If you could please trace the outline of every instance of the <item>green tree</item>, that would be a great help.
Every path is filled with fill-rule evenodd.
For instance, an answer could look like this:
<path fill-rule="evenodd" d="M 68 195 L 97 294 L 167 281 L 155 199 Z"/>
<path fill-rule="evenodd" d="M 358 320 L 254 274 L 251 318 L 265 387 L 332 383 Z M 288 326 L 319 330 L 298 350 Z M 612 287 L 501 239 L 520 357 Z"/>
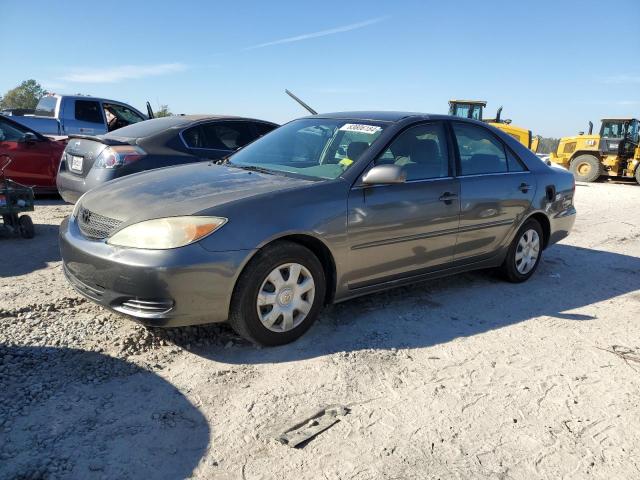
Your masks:
<path fill-rule="evenodd" d="M 165 105 L 160 105 L 160 109 L 154 112 L 154 116 L 157 118 L 171 116 L 172 114 L 169 109 L 168 105 L 164 104 Z"/>
<path fill-rule="evenodd" d="M 18 86 L 8 91 L 1 99 L 0 104 L 0 108 L 5 109 L 34 109 L 41 97 L 47 93 L 37 81 L 33 79 L 25 80 Z"/>

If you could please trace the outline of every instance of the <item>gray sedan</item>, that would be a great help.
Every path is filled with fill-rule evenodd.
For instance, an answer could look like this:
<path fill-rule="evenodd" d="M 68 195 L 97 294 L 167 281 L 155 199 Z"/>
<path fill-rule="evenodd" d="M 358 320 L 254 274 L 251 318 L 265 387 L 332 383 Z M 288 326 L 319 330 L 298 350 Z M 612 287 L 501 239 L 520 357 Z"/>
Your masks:
<path fill-rule="evenodd" d="M 264 345 L 284 344 L 298 338 L 310 327 L 324 305 L 401 285 L 475 269 L 498 268 L 508 282 L 525 282 L 536 270 L 544 249 L 567 236 L 575 220 L 573 175 L 550 167 L 511 137 L 482 122 L 445 116 L 397 112 L 352 112 L 309 116 L 288 123 L 234 154 L 224 164 L 204 163 L 155 170 L 122 178 L 86 193 L 77 203 L 73 213 L 60 227 L 60 246 L 66 275 L 72 285 L 87 298 L 151 326 L 177 326 L 227 321 L 244 337 Z"/>

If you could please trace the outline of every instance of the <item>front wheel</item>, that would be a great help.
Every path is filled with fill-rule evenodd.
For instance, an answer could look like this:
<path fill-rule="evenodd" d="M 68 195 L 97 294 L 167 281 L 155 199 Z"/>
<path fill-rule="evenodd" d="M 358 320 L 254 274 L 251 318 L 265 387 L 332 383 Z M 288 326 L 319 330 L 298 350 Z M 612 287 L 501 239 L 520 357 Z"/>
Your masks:
<path fill-rule="evenodd" d="M 230 309 L 229 322 L 236 332 L 245 338 L 255 343 L 267 346 L 281 345 L 294 341 L 308 330 L 317 317 L 324 303 L 326 287 L 323 267 L 315 255 L 305 247 L 295 243 L 283 241 L 266 247 L 255 255 L 243 271 L 238 281 L 233 295 Z"/>
<path fill-rule="evenodd" d="M 586 155 L 580 155 L 573 160 L 570 165 L 570 169 L 577 181 L 586 182 L 595 182 L 598 178 L 604 174 L 604 170 L 599 158 L 592 155 L 584 154 Z"/>
<path fill-rule="evenodd" d="M 635 178 L 638 184 L 640 184 L 640 163 L 636 165 L 635 174 Z"/>
<path fill-rule="evenodd" d="M 506 257 L 501 267 L 501 271 L 506 279 L 511 282 L 516 283 L 524 282 L 531 277 L 537 268 L 541 258 L 543 242 L 543 233 L 539 222 L 534 219 L 530 219 L 525 222 L 516 235 L 510 246 Z"/>

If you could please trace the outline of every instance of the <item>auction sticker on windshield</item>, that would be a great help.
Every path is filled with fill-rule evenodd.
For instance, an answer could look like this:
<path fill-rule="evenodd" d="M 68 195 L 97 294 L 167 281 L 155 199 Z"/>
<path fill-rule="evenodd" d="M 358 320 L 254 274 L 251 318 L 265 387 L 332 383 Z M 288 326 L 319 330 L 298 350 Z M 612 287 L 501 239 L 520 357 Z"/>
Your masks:
<path fill-rule="evenodd" d="M 338 130 L 345 131 L 354 132 L 368 134 L 375 134 L 381 131 L 382 128 L 378 126 L 363 124 L 345 124 Z"/>

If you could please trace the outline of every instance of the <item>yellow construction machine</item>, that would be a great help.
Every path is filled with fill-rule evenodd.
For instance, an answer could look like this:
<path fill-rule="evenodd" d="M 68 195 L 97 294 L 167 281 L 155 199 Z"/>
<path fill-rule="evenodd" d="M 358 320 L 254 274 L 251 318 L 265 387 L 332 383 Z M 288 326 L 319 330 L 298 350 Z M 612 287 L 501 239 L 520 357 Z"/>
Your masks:
<path fill-rule="evenodd" d="M 478 100 L 461 100 L 455 99 L 449 101 L 449 114 L 455 116 L 474 119 L 486 122 L 510 135 L 535 153 L 538 147 L 540 136 L 534 136 L 530 130 L 512 125 L 510 119 L 502 120 L 501 117 L 502 107 L 498 108 L 495 119 L 483 119 L 483 110 L 486 106 L 486 102 Z"/>
<path fill-rule="evenodd" d="M 639 120 L 634 118 L 609 118 L 602 120 L 600 134 L 593 134 L 593 123 L 589 121 L 589 129 L 586 135 L 582 132 L 575 136 L 561 138 L 556 152 L 551 154 L 550 160 L 572 171 L 577 181 L 592 182 L 603 176 L 626 177 L 634 178 L 640 184 L 640 163 Z"/>

